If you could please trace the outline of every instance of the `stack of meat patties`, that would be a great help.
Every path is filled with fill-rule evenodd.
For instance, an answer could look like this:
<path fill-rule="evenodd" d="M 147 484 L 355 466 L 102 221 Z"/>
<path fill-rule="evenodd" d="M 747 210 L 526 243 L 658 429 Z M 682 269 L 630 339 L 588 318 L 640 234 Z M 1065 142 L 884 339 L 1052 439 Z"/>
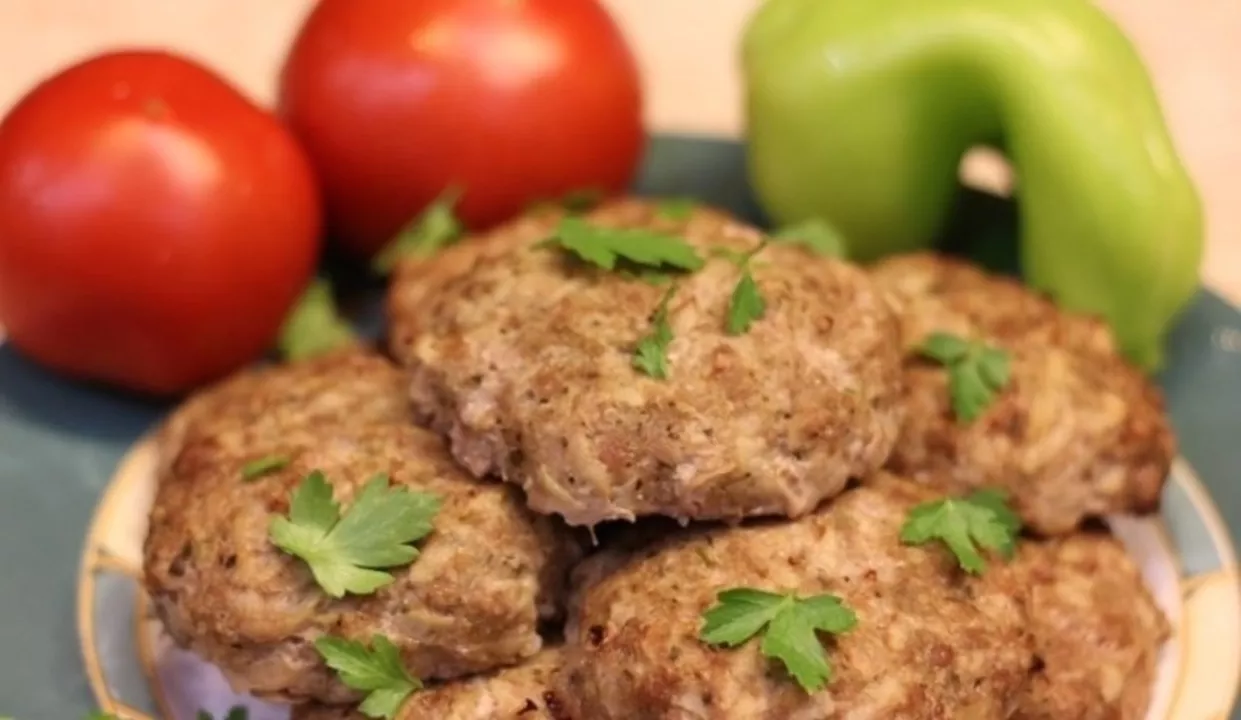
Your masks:
<path fill-rule="evenodd" d="M 665 213 L 657 203 L 620 199 L 576 219 L 574 229 L 627 228 L 676 235 L 710 260 L 671 279 L 588 263 L 548 240 L 564 219 L 545 210 L 400 268 L 390 289 L 388 347 L 395 362 L 363 348 L 243 374 L 198 394 L 164 427 L 160 483 L 146 547 L 146 587 L 172 638 L 221 668 L 237 690 L 295 703 L 297 720 L 363 717 L 357 705 L 367 694 L 328 667 L 315 644 L 326 635 L 370 644 L 377 634 L 392 642 L 408 675 L 425 683 L 399 709 L 401 720 L 812 720 L 832 718 L 1141 719 L 1146 710 L 1167 625 L 1124 549 L 1097 520 L 1104 515 L 1154 512 L 1175 450 L 1157 390 L 1120 358 L 1103 324 L 1067 314 L 1017 283 L 935 255 L 898 256 L 865 270 L 792 242 L 770 242 L 761 231 L 712 209 Z M 374 592 L 332 597 L 303 561 L 272 543 L 271 518 L 288 515 L 293 492 L 317 469 L 345 509 L 377 473 L 398 487 L 436 494 L 442 504 L 414 559 Z M 811 692 L 777 661 L 779 641 L 704 642 L 704 614 L 738 587 L 803 598 L 832 595 L 855 616 L 845 632 L 809 634 L 831 661 L 831 678 Z M 988 488 L 1000 490 L 1025 527 L 1010 559 L 982 549 L 985 565 L 967 571 L 955 550 L 970 537 L 924 542 L 905 534 L 912 510 Z M 748 328 L 729 319 L 744 274 L 753 282 Z M 256 480 L 241 477 L 265 458 L 275 458 Z M 656 357 L 634 359 L 645 342 Z"/>

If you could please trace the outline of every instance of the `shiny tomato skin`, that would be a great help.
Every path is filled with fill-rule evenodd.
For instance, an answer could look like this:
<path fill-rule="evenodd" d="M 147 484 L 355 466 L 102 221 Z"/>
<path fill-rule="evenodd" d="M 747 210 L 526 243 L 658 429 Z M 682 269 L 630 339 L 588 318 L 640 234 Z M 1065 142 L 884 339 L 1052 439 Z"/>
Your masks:
<path fill-rule="evenodd" d="M 457 210 L 467 225 L 478 229 L 506 219 L 534 203 L 585 188 L 611 193 L 623 191 L 632 178 L 644 143 L 641 90 L 636 62 L 617 26 L 597 0 L 321 0 L 309 15 L 287 59 L 280 84 L 279 110 L 310 152 L 323 187 L 330 235 L 355 255 L 368 256 L 387 243 L 408 220 L 452 184 L 466 191 Z"/>
<path fill-rule="evenodd" d="M 223 375 L 263 353 L 315 268 L 321 227 L 321 210 L 312 167 L 293 137 L 277 120 L 203 67 L 164 52 L 132 51 L 97 56 L 48 79 L 25 96 L 0 123 L 0 321 L 14 346 L 34 360 L 70 376 L 159 395 L 181 392 Z"/>

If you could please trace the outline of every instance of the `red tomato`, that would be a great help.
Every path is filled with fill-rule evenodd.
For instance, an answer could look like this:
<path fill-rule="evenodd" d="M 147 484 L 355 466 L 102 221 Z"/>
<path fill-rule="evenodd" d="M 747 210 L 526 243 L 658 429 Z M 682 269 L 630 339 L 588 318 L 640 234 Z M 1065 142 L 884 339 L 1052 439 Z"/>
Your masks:
<path fill-rule="evenodd" d="M 632 178 L 643 144 L 639 81 L 635 62 L 614 22 L 596 0 L 322 0 L 308 17 L 287 60 L 281 82 L 280 111 L 308 149 L 321 180 L 331 234 L 356 255 L 369 255 L 389 241 L 405 223 L 451 184 L 466 189 L 458 213 L 472 228 L 489 225 L 514 215 L 536 200 L 554 199 L 577 189 L 621 192 Z"/>
<path fill-rule="evenodd" d="M 311 166 L 289 131 L 212 73 L 184 59 L 157 52 L 126 52 L 95 57 L 40 84 L 0 123 L 0 322 L 17 348 L 43 364 L 73 376 L 158 394 L 180 392 L 232 370 L 263 353 L 313 271 L 322 219 Z"/>

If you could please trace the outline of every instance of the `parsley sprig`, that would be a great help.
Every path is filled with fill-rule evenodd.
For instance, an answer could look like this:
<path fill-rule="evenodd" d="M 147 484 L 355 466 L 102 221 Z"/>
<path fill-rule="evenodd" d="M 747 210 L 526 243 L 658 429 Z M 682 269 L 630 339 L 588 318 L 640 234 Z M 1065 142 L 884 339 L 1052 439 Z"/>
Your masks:
<path fill-rule="evenodd" d="M 799 225 L 782 228 L 763 240 L 758 246 L 748 252 L 740 253 L 724 248 L 716 248 L 713 254 L 726 258 L 741 269 L 741 274 L 731 295 L 726 317 L 726 330 L 729 335 L 741 335 L 746 333 L 756 321 L 761 320 L 766 313 L 767 305 L 754 277 L 751 268 L 753 259 L 773 242 L 778 243 L 803 245 L 819 255 L 835 257 L 844 257 L 843 241 L 836 230 L 823 221 L 813 220 Z"/>
<path fill-rule="evenodd" d="M 622 262 L 639 269 L 654 270 L 696 271 L 702 267 L 705 261 L 691 245 L 677 235 L 640 228 L 618 228 L 595 225 L 580 217 L 570 216 L 561 219 L 550 242 L 574 254 L 582 260 L 609 271 L 616 270 Z"/>
<path fill-rule="evenodd" d="M 619 228 L 594 225 L 585 218 L 572 215 L 561 219 L 553 234 L 539 245 L 558 247 L 597 267 L 651 283 L 666 284 L 674 274 L 698 271 L 705 263 L 703 256 L 683 238 L 674 234 L 643 228 Z M 726 258 L 742 271 L 730 296 L 725 323 L 725 332 L 735 336 L 744 334 L 767 313 L 767 305 L 752 271 L 752 259 L 772 242 L 798 243 L 826 256 L 843 254 L 838 232 L 825 223 L 815 221 L 779 231 L 748 252 L 740 252 L 725 248 L 713 248 L 710 254 Z M 634 368 L 654 378 L 667 379 L 669 370 L 666 352 L 674 336 L 668 318 L 668 304 L 676 290 L 674 283 L 663 296 L 652 318 L 650 331 L 639 340 L 633 358 Z M 686 198 L 664 198 L 655 207 L 656 216 L 670 220 L 685 220 L 691 216 L 696 206 L 693 200 Z"/>
<path fill-rule="evenodd" d="M 919 350 L 920 354 L 943 365 L 949 373 L 949 390 L 954 413 L 960 422 L 969 423 L 980 417 L 1010 381 L 1010 356 L 1004 350 L 944 332 L 936 332 L 928 336 Z"/>
<path fill-rule="evenodd" d="M 843 258 L 847 256 L 846 246 L 843 237 L 837 229 L 822 219 L 812 219 L 796 224 L 783 227 L 771 234 L 774 241 L 802 245 L 821 256 Z"/>
<path fill-rule="evenodd" d="M 960 566 L 970 573 L 979 574 L 985 569 L 986 563 L 980 548 L 996 552 L 1006 559 L 1010 559 L 1016 550 L 1016 541 L 1021 528 L 1021 519 L 1008 507 L 1004 493 L 993 489 L 982 489 L 962 498 L 947 498 L 918 505 L 911 509 L 901 529 L 901 539 L 905 544 L 919 545 L 934 541 L 942 542 L 956 557 Z"/>
<path fill-rule="evenodd" d="M 667 352 L 674 336 L 669 319 L 669 304 L 677 289 L 673 276 L 678 273 L 691 272 L 701 268 L 706 262 L 694 247 L 677 235 L 642 228 L 614 228 L 595 225 L 580 217 L 570 216 L 561 220 L 554 234 L 547 242 L 573 254 L 584 261 L 610 271 L 618 271 L 646 283 L 668 286 L 651 318 L 651 330 L 637 342 L 632 361 L 635 368 L 653 378 L 666 380 L 669 370 Z"/>
<path fill-rule="evenodd" d="M 678 286 L 672 283 L 664 293 L 651 319 L 651 331 L 640 339 L 633 356 L 634 366 L 651 377 L 658 379 L 666 379 L 669 371 L 668 349 L 673 339 L 673 333 L 669 319 L 669 305 L 677 290 Z"/>
<path fill-rule="evenodd" d="M 266 455 L 247 462 L 243 466 L 241 472 L 244 481 L 251 482 L 283 469 L 291 463 L 291 458 L 281 455 Z"/>
<path fill-rule="evenodd" d="M 410 675 L 403 663 L 398 649 L 386 636 L 373 635 L 369 649 L 364 643 L 331 636 L 322 636 L 314 642 L 316 649 L 329 667 L 335 671 L 343 684 L 354 690 L 368 694 L 357 710 L 367 717 L 393 719 L 406 699 L 423 686 L 420 680 Z"/>
<path fill-rule="evenodd" d="M 333 498 L 333 490 L 322 472 L 314 471 L 307 476 L 292 496 L 289 516 L 272 516 L 268 534 L 276 546 L 306 562 L 319 586 L 332 597 L 340 598 L 347 594 L 369 594 L 393 581 L 392 574 L 379 569 L 407 565 L 418 557 L 419 551 L 410 544 L 431 533 L 433 520 L 441 505 L 441 499 L 434 494 L 411 491 L 407 488 L 390 488 L 387 475 L 377 475 L 365 485 L 349 509 L 343 513 Z"/>
<path fill-rule="evenodd" d="M 764 636 L 759 649 L 765 657 L 778 659 L 806 692 L 814 692 L 825 686 L 832 676 L 832 668 L 817 633 L 843 634 L 857 625 L 857 615 L 836 596 L 823 594 L 801 599 L 795 594 L 781 594 L 750 588 L 735 588 L 718 592 L 716 604 L 704 613 L 700 639 L 707 644 L 734 647 L 742 644 L 761 632 Z"/>
<path fill-rule="evenodd" d="M 689 219 L 693 214 L 698 204 L 691 198 L 683 197 L 668 197 L 660 200 L 656 207 L 656 214 L 661 218 L 673 221 L 684 221 Z"/>
<path fill-rule="evenodd" d="M 357 337 L 349 324 L 340 314 L 334 298 L 331 283 L 325 278 L 316 278 L 306 289 L 286 318 L 277 338 L 277 346 L 282 356 L 288 361 L 297 361 L 310 358 L 348 346 L 357 341 Z"/>
<path fill-rule="evenodd" d="M 730 297 L 726 318 L 726 330 L 729 335 L 741 335 L 746 333 L 755 322 L 763 317 L 766 311 L 766 303 L 760 292 L 751 270 L 751 260 L 769 244 L 765 238 L 757 247 L 737 259 L 736 264 L 741 268 L 741 275 Z"/>
<path fill-rule="evenodd" d="M 404 257 L 421 258 L 430 257 L 443 248 L 455 243 L 463 236 L 465 229 L 453 210 L 461 195 L 460 189 L 453 187 L 444 192 L 404 227 L 400 231 L 394 239 L 377 254 L 372 262 L 373 270 L 382 275 L 387 275 Z"/>

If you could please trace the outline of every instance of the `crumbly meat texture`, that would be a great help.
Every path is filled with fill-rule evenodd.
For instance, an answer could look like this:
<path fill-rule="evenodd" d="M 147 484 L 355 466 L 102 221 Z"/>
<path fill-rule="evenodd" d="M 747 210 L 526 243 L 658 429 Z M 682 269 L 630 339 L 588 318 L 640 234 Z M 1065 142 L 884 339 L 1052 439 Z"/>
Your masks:
<path fill-rule="evenodd" d="M 1156 675 L 1158 653 L 1169 632 L 1169 625 L 1147 589 L 1137 568 L 1119 542 L 1106 533 L 1081 533 L 1042 543 L 1024 543 L 1015 561 L 1003 571 L 1012 574 L 1014 585 L 1024 589 L 1035 645 L 1036 669 L 1021 699 L 1015 720 L 1142 720 L 1146 716 Z"/>
<path fill-rule="evenodd" d="M 561 651 L 557 648 L 547 648 L 520 665 L 493 673 L 439 684 L 413 694 L 396 715 L 395 720 L 570 720 L 548 705 L 551 678 L 561 664 Z M 291 720 L 365 720 L 365 716 L 351 706 L 304 705 L 293 709 Z"/>
<path fill-rule="evenodd" d="M 949 553 L 935 544 L 915 548 L 900 543 L 899 530 L 911 506 L 934 498 L 923 486 L 882 475 L 797 521 L 686 531 L 636 552 L 603 552 L 584 562 L 575 573 L 575 597 L 570 610 L 565 667 L 556 680 L 556 697 L 570 709 L 569 717 L 596 720 L 824 720 L 828 718 L 974 720 L 1006 718 L 1014 709 L 1034 660 L 1020 597 L 1007 585 L 965 575 Z M 717 591 L 744 586 L 807 596 L 826 592 L 840 596 L 858 614 L 857 628 L 825 643 L 835 674 L 825 689 L 808 695 L 776 663 L 761 656 L 757 639 L 731 650 L 711 648 L 698 640 L 703 612 L 714 604 Z"/>
<path fill-rule="evenodd" d="M 849 478 L 866 475 L 885 460 L 900 430 L 900 363 L 896 322 L 862 270 L 788 243 L 772 243 L 753 262 L 754 276 L 767 304 L 766 315 L 740 337 L 725 332 L 726 308 L 741 271 L 711 250 L 751 251 L 764 239 L 759 231 L 717 211 L 698 208 L 685 220 L 663 218 L 653 203 L 625 199 L 605 205 L 588 216 L 589 222 L 605 226 L 651 228 L 680 235 L 710 259 L 704 269 L 683 277 L 669 307 L 674 336 L 668 354 L 670 378 L 657 380 L 635 369 L 632 356 L 667 288 L 588 266 L 539 243 L 553 232 L 560 216 L 548 212 L 520 219 L 488 236 L 469 241 L 430 260 L 405 262 L 392 285 L 389 300 L 392 353 L 411 370 L 413 403 L 422 418 L 448 438 L 455 457 L 477 477 L 493 473 L 522 487 L 536 511 L 559 514 L 575 526 L 655 514 L 685 519 L 737 518 L 761 515 L 801 516 L 843 490 Z"/>
<path fill-rule="evenodd" d="M 1016 509 L 1032 531 L 1050 535 L 1072 532 L 1086 518 L 1112 513 L 1148 513 L 1156 510 L 1176 447 L 1159 390 L 1119 356 L 1109 330 L 1099 321 L 1059 311 L 1051 302 L 1013 280 L 989 275 L 962 262 L 928 254 L 915 254 L 882 261 L 871 272 L 900 318 L 905 352 L 905 427 L 887 466 L 894 472 L 957 492 L 988 485 L 1000 485 L 1010 493 Z M 958 421 L 951 410 L 947 369 L 919 356 L 917 349 L 935 331 L 987 342 L 1007 351 L 1011 358 L 1011 382 L 984 414 L 969 425 Z"/>
<path fill-rule="evenodd" d="M 193 394 L 170 414 L 161 427 L 156 440 L 161 474 L 167 470 L 185 443 L 192 438 L 211 438 L 234 453 L 262 449 L 275 452 L 284 447 L 294 448 L 318 443 L 320 429 L 335 424 L 365 425 L 412 422 L 405 376 L 390 362 L 378 354 L 356 346 L 293 364 L 274 365 L 244 370 Z"/>
<path fill-rule="evenodd" d="M 367 641 L 382 632 L 399 647 L 410 672 L 421 678 L 450 678 L 517 663 L 541 649 L 538 625 L 561 611 L 565 576 L 578 551 L 566 528 L 551 519 L 532 515 L 514 488 L 475 480 L 457 468 L 436 435 L 409 425 L 367 421 L 366 414 L 388 401 L 393 377 L 352 378 L 357 366 L 350 361 L 336 383 L 326 373 L 309 373 L 313 385 L 295 392 L 289 382 L 308 373 L 304 366 L 268 371 L 249 394 L 228 395 L 240 404 L 221 401 L 194 426 L 213 430 L 185 434 L 180 450 L 159 485 L 145 548 L 145 585 L 171 637 L 221 668 L 236 689 L 275 699 L 338 702 L 356 699 L 321 662 L 312 642 L 323 633 Z M 384 472 L 394 485 L 438 494 L 443 502 L 431 535 L 419 545 L 422 554 L 408 567 L 394 569 L 395 582 L 372 595 L 332 599 L 317 586 L 304 562 L 277 549 L 268 538 L 271 516 L 288 513 L 291 493 L 312 470 L 324 471 L 344 509 L 369 478 Z M 251 482 L 242 481 L 242 467 L 250 460 L 272 454 L 285 455 L 293 461 L 285 468 Z M 399 374 L 393 368 L 380 365 L 378 376 Z"/>

